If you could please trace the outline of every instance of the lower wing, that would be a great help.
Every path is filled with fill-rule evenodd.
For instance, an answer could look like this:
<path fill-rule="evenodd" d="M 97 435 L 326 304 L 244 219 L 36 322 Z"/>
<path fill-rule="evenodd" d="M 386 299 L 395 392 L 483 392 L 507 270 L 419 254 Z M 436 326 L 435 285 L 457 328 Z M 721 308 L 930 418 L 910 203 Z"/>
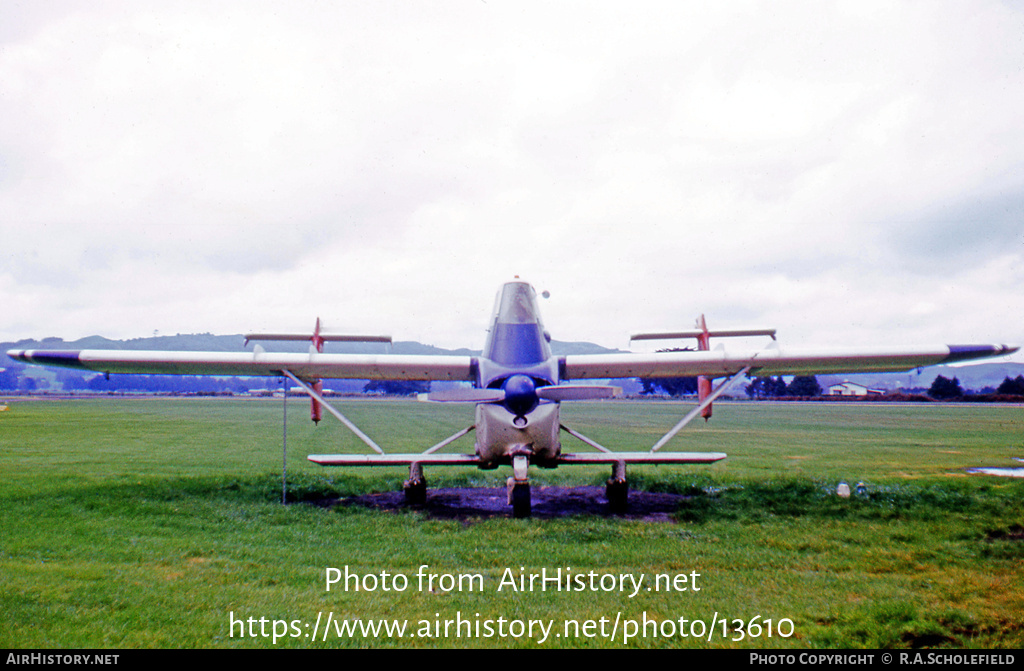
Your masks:
<path fill-rule="evenodd" d="M 341 455 L 308 455 L 308 460 L 326 466 L 382 466 L 405 465 L 416 463 L 427 465 L 470 465 L 479 466 L 482 462 L 477 455 L 463 454 L 343 454 Z M 558 465 L 589 464 L 587 465 L 624 463 L 633 464 L 674 464 L 711 463 L 724 459 L 727 455 L 723 453 L 617 452 L 596 452 L 592 453 L 562 454 L 554 462 Z"/>

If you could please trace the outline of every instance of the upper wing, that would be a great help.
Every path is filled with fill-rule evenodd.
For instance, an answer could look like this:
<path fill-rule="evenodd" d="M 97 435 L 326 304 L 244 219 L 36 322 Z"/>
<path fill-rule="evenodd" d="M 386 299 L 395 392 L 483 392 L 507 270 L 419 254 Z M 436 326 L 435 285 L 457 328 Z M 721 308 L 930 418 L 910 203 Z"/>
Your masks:
<path fill-rule="evenodd" d="M 113 373 L 271 376 L 287 370 L 306 379 L 324 378 L 475 381 L 475 357 L 461 356 L 396 355 L 242 352 L 238 353 L 107 350 L 9 350 L 7 356 L 26 363 L 59 366 Z M 573 355 L 563 357 L 561 366 L 563 379 L 646 377 L 728 376 L 750 365 L 752 375 L 791 375 L 899 371 L 925 366 L 1005 355 L 1017 351 L 1019 347 L 1004 345 L 941 346 L 901 349 L 840 349 L 801 351 L 772 348 L 752 352 L 700 351 L 639 354 Z"/>
<path fill-rule="evenodd" d="M 685 377 L 696 376 L 721 377 L 731 375 L 750 365 L 750 376 L 830 374 L 865 372 L 886 372 L 910 370 L 914 368 L 1010 354 L 1018 350 L 1017 346 L 999 345 L 940 345 L 931 347 L 906 348 L 787 350 L 772 348 L 757 351 L 729 352 L 722 350 L 650 353 L 643 354 L 573 355 L 564 357 L 563 374 L 564 379 L 642 377 Z"/>
<path fill-rule="evenodd" d="M 333 378 L 402 380 L 447 380 L 474 381 L 475 360 L 467 356 L 324 354 L 320 353 L 269 353 L 264 351 L 231 353 L 211 352 L 181 352 L 106 350 L 9 350 L 7 356 L 25 363 L 68 367 L 108 373 L 267 376 L 279 375 L 286 369 L 302 379 Z"/>

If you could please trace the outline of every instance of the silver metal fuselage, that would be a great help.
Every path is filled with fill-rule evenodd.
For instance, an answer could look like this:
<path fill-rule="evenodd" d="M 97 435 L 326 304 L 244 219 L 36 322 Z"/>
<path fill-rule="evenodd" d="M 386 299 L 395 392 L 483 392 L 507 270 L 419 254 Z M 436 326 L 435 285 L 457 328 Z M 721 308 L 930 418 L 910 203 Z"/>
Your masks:
<path fill-rule="evenodd" d="M 526 424 L 515 425 L 516 416 L 500 405 L 480 403 L 476 407 L 476 453 L 482 462 L 481 466 L 487 468 L 510 463 L 512 456 L 519 454 L 528 455 L 531 464 L 543 467 L 558 458 L 561 448 L 559 433 L 560 424 L 559 415 L 560 404 L 556 402 L 543 402 L 525 416 Z"/>
<path fill-rule="evenodd" d="M 511 282 L 504 285 L 498 295 L 484 350 L 478 361 L 477 387 L 504 390 L 504 400 L 498 403 L 479 403 L 476 407 L 476 453 L 485 468 L 510 463 L 513 456 L 528 455 L 530 463 L 542 467 L 558 458 L 561 448 L 560 436 L 559 403 L 538 398 L 536 388 L 560 383 L 558 359 L 552 356 L 549 345 L 550 338 L 541 322 L 534 289 L 526 282 Z"/>

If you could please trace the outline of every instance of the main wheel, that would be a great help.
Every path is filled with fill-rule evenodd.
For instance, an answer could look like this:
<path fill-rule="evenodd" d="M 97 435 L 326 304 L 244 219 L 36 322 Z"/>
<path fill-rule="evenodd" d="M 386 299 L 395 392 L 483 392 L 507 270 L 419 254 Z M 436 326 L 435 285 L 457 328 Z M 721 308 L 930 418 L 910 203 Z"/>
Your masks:
<path fill-rule="evenodd" d="M 531 516 L 531 505 L 530 484 L 514 484 L 512 491 L 512 500 L 513 514 L 514 518 L 527 518 Z"/>
<path fill-rule="evenodd" d="M 420 480 L 414 483 L 406 482 L 403 488 L 407 505 L 421 506 L 426 504 L 427 492 L 427 486 L 425 480 Z"/>

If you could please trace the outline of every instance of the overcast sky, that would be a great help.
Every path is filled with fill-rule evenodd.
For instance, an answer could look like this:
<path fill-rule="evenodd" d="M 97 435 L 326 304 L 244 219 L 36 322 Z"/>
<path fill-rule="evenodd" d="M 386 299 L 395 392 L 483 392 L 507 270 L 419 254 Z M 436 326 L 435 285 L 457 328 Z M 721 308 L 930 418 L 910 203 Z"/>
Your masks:
<path fill-rule="evenodd" d="M 1024 342 L 1024 4 L 1012 2 L 544 2 L 460 0 L 441 2 L 0 2 L 0 340 L 97 335 L 120 338 L 179 333 L 310 329 L 318 315 L 333 332 L 384 333 L 446 347 L 481 347 L 496 289 L 517 274 L 552 294 L 541 306 L 552 337 L 625 348 L 630 331 L 688 328 L 702 311 L 711 326 L 776 326 L 783 346 Z"/>

